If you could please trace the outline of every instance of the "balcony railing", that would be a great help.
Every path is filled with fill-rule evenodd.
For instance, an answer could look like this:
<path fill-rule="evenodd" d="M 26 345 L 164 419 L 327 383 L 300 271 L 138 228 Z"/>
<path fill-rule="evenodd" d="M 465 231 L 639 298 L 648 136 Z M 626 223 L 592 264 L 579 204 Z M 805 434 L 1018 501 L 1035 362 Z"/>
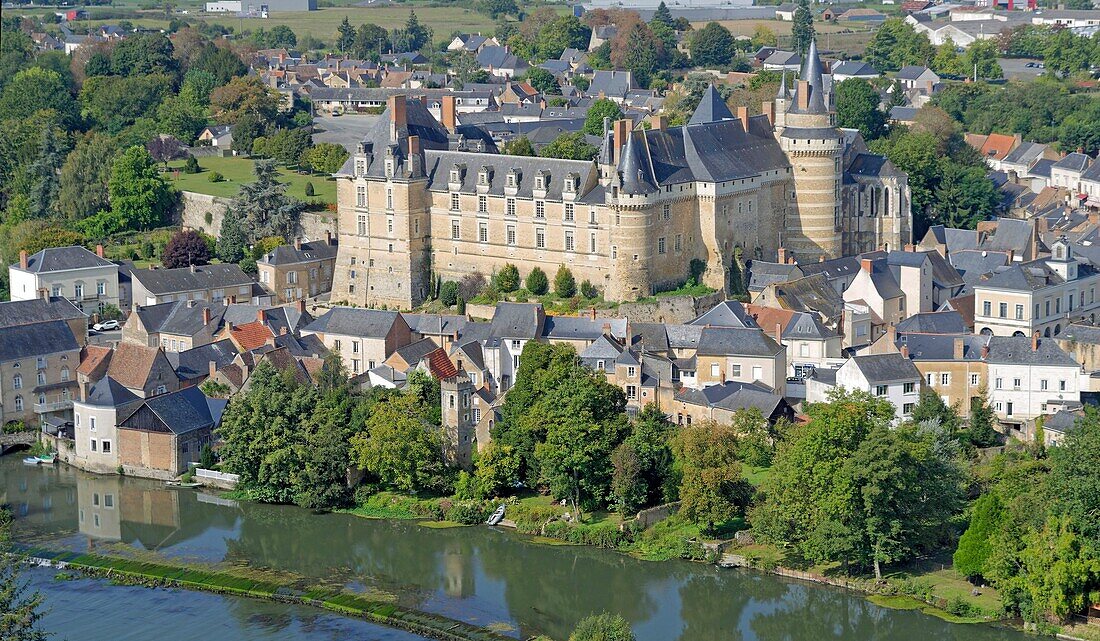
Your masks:
<path fill-rule="evenodd" d="M 70 399 L 66 400 L 59 400 L 51 402 L 41 403 L 35 403 L 33 407 L 36 414 L 42 414 L 65 410 L 71 409 L 73 405 L 73 401 Z"/>

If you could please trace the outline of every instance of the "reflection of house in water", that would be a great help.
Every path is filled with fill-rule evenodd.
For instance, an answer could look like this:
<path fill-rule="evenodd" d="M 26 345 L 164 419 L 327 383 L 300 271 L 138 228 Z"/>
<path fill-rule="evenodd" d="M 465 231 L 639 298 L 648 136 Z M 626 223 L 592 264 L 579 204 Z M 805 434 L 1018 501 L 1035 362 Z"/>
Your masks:
<path fill-rule="evenodd" d="M 16 460 L 6 461 L 0 472 L 0 505 L 9 505 L 19 520 L 19 528 L 32 530 L 37 533 L 45 534 L 76 530 L 75 507 L 77 500 L 77 490 L 72 481 L 72 471 L 65 467 L 46 469 L 24 466 Z M 7 458 L 18 459 L 17 455 Z"/>
<path fill-rule="evenodd" d="M 93 549 L 97 541 L 117 541 L 121 540 L 120 521 L 119 481 L 116 477 L 79 475 L 77 479 L 78 497 L 78 519 L 79 531 L 87 537 L 89 550 Z"/>
<path fill-rule="evenodd" d="M 452 538 L 448 540 L 442 552 L 442 562 L 444 577 L 444 593 L 450 597 L 465 598 L 473 596 L 476 592 L 475 587 L 474 569 L 472 565 L 472 555 L 469 549 L 463 550 L 464 545 L 463 541 Z"/>

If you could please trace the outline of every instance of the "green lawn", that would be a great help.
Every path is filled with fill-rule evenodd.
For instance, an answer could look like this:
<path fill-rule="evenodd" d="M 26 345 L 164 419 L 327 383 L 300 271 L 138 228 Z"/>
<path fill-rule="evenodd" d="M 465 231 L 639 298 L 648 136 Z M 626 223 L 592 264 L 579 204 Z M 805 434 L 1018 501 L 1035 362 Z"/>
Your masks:
<path fill-rule="evenodd" d="M 165 174 L 168 181 L 178 189 L 229 198 L 236 196 L 241 185 L 254 180 L 252 159 L 239 157 L 207 157 L 197 159 L 202 170 L 196 174 L 187 174 L 181 171 Z M 287 194 L 302 201 L 317 201 L 325 203 L 336 203 L 336 185 L 334 179 L 321 175 L 303 175 L 279 167 L 281 182 L 287 184 Z M 209 177 L 213 171 L 220 173 L 226 180 L 216 183 L 210 182 Z M 305 195 L 305 185 L 308 181 L 314 185 L 315 194 L 312 198 Z M 176 161 L 168 164 L 173 168 L 183 167 L 183 161 Z"/>

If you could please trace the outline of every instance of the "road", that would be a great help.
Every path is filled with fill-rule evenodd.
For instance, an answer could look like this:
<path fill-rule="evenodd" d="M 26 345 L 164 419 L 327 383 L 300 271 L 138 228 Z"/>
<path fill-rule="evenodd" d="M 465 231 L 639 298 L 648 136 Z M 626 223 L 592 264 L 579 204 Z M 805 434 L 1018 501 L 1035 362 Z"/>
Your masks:
<path fill-rule="evenodd" d="M 1027 63 L 1041 63 L 1043 60 L 1026 59 L 998 58 L 997 60 L 1002 69 L 1005 78 L 1011 80 L 1032 80 L 1042 74 L 1046 70 L 1036 67 L 1027 67 Z"/>
<path fill-rule="evenodd" d="M 335 117 L 328 115 L 317 115 L 314 119 L 313 143 L 328 142 L 341 144 L 350 152 L 354 151 L 355 145 L 364 138 L 365 134 L 378 120 L 381 116 L 373 115 L 346 115 Z"/>
<path fill-rule="evenodd" d="M 115 345 L 122 340 L 122 329 L 102 332 L 98 332 L 88 329 L 88 344 L 93 345 L 104 345 L 108 346 Z"/>

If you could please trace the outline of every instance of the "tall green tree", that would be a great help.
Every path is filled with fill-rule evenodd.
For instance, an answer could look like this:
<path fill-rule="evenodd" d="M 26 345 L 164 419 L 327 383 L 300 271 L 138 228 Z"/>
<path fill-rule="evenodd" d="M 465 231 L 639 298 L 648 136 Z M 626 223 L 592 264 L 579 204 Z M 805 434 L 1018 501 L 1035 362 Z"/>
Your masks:
<path fill-rule="evenodd" d="M 815 36 L 815 30 L 812 11 L 809 4 L 808 0 L 799 0 L 793 17 L 792 36 L 792 48 L 801 54 L 805 55 L 811 42 Z"/>
<path fill-rule="evenodd" d="M 326 510 L 344 506 L 351 502 L 351 490 L 348 485 L 349 470 L 351 466 L 351 452 L 349 444 L 351 417 L 354 400 L 346 372 L 337 353 L 326 356 L 318 389 L 320 398 L 315 410 L 304 420 L 305 439 L 300 439 L 298 455 L 303 465 L 293 478 L 296 504 L 313 510 Z"/>
<path fill-rule="evenodd" d="M 273 160 L 257 160 L 254 165 L 255 181 L 242 185 L 237 195 L 230 204 L 230 208 L 240 219 L 250 245 L 261 238 L 273 236 L 287 240 L 292 238 L 304 206 L 301 202 L 286 195 L 285 186 L 276 179 L 278 175 Z"/>
<path fill-rule="evenodd" d="M 376 477 L 385 486 L 404 492 L 442 489 L 444 484 L 443 444 L 441 428 L 424 420 L 422 408 L 415 394 L 405 393 L 388 397 L 375 404 L 366 424 L 365 431 L 351 438 L 353 461 Z"/>
<path fill-rule="evenodd" d="M 553 141 L 542 148 L 539 155 L 548 158 L 556 158 L 578 160 L 593 160 L 599 152 L 599 149 L 585 140 L 583 132 L 568 132 L 561 134 Z"/>
<path fill-rule="evenodd" d="M 565 49 L 571 48 L 575 49 L 586 50 L 591 36 L 591 29 L 578 18 L 571 16 L 560 16 L 544 26 L 539 31 L 536 48 L 538 57 L 546 60 L 559 58 Z"/>
<path fill-rule="evenodd" d="M 597 136 L 602 135 L 605 117 L 611 123 L 624 117 L 621 108 L 616 102 L 607 98 L 598 98 L 593 101 L 588 110 L 586 115 L 583 133 L 590 135 Z"/>
<path fill-rule="evenodd" d="M 702 29 L 695 32 L 690 41 L 690 51 L 692 62 L 697 66 L 709 68 L 716 67 L 720 68 L 729 64 L 736 54 L 734 38 L 729 30 L 720 24 L 712 21 L 706 24 Z"/>
<path fill-rule="evenodd" d="M 961 537 L 953 557 L 953 564 L 955 571 L 969 578 L 985 577 L 989 572 L 988 568 L 989 560 L 993 553 L 992 536 L 1000 529 L 1003 509 L 998 496 L 994 493 L 987 493 L 978 498 L 972 507 L 968 527 Z"/>
<path fill-rule="evenodd" d="M 337 50 L 344 52 L 349 52 L 354 44 L 356 32 L 350 23 L 346 14 L 338 28 L 337 38 L 335 44 Z"/>
<path fill-rule="evenodd" d="M 858 129 L 868 141 L 881 137 L 886 133 L 887 114 L 879 108 L 880 98 L 878 91 L 866 80 L 859 78 L 852 78 L 836 84 L 835 93 L 837 126 L 841 127 Z"/>
<path fill-rule="evenodd" d="M 682 474 L 680 492 L 681 514 L 701 526 L 707 532 L 714 532 L 716 526 L 735 517 L 746 508 L 751 492 L 741 473 L 741 467 L 738 457 L 738 436 L 732 426 L 711 421 L 701 421 L 693 424 L 680 427 L 672 442 L 672 447 Z"/>
<path fill-rule="evenodd" d="M 83 220 L 80 225 L 85 234 L 95 238 L 103 238 L 115 232 L 126 230 L 149 229 L 160 224 L 174 204 L 174 196 L 160 174 L 155 162 L 144 147 L 134 146 L 125 150 L 115 159 L 108 184 L 110 210 L 103 210 Z"/>
<path fill-rule="evenodd" d="M 57 112 L 62 126 L 66 129 L 73 129 L 79 121 L 79 111 L 68 86 L 63 81 L 61 75 L 54 71 L 37 67 L 30 67 L 15 74 L 0 93 L 0 112 L 4 119 L 26 119 L 39 110 L 51 109 Z"/>
<path fill-rule="evenodd" d="M 108 183 L 110 178 L 114 157 L 118 150 L 117 144 L 113 138 L 105 134 L 93 132 L 80 139 L 75 148 L 66 158 L 59 175 L 59 207 L 62 215 L 72 222 L 81 220 L 108 206 Z"/>
<path fill-rule="evenodd" d="M 233 210 L 227 208 L 223 215 L 222 222 L 216 246 L 216 254 L 220 261 L 227 263 L 237 263 L 244 257 L 246 248 L 248 244 L 248 237 L 241 220 L 240 215 Z"/>

